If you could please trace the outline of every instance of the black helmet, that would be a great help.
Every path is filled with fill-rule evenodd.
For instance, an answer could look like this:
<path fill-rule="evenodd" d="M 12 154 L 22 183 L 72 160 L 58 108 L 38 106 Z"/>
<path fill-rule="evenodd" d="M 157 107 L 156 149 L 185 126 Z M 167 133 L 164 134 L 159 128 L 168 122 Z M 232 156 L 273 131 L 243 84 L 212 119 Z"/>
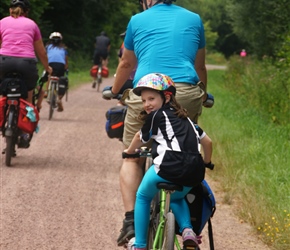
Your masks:
<path fill-rule="evenodd" d="M 100 35 L 107 36 L 105 31 L 102 31 L 100 34 Z"/>
<path fill-rule="evenodd" d="M 10 5 L 10 7 L 15 7 L 19 6 L 20 7 L 25 11 L 26 11 L 30 8 L 30 4 L 29 0 L 11 0 Z"/>

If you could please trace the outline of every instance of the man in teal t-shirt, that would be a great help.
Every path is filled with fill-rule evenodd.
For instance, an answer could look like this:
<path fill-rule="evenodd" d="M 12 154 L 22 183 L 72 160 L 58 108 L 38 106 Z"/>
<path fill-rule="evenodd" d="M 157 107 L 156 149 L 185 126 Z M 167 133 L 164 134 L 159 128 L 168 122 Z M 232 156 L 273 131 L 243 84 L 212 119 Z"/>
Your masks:
<path fill-rule="evenodd" d="M 203 100 L 206 96 L 207 73 L 205 65 L 205 41 L 203 24 L 199 15 L 176 5 L 160 0 L 145 0 L 140 2 L 145 11 L 135 15 L 131 18 L 127 27 L 124 43 L 125 46 L 123 55 L 117 69 L 115 81 L 111 89 L 107 89 L 103 91 L 103 98 L 109 99 L 116 95 L 128 78 L 133 68 L 138 64 L 137 70 L 134 79 L 134 86 L 140 78 L 150 73 L 159 73 L 170 76 L 176 84 L 176 99 L 188 111 L 190 119 L 197 123 L 198 117 L 201 113 Z M 125 211 L 125 217 L 122 230 L 117 242 L 119 246 L 124 245 L 128 240 L 134 236 L 134 213 L 135 195 L 142 178 L 143 174 L 141 166 L 144 159 L 124 159 L 120 172 L 120 182 L 121 190 Z M 123 141 L 125 148 L 127 148 L 138 130 L 142 127 L 142 123 L 137 118 L 140 112 L 143 108 L 141 98 L 130 91 L 125 101 L 128 106 L 123 137 Z M 203 82 L 204 88 L 200 89 L 199 81 Z"/>

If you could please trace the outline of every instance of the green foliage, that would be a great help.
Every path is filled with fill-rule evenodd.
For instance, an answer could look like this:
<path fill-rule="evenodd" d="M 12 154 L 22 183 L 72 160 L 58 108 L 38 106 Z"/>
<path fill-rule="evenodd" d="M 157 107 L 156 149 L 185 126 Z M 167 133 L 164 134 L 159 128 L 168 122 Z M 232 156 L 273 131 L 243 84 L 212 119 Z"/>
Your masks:
<path fill-rule="evenodd" d="M 218 37 L 218 36 L 217 32 L 213 32 L 211 31 L 210 22 L 208 21 L 204 23 L 205 34 L 206 40 L 206 49 L 209 51 L 214 51 L 215 49 L 215 44 Z"/>
<path fill-rule="evenodd" d="M 228 58 L 234 54 L 238 54 L 244 47 L 249 54 L 257 55 L 260 60 L 264 55 L 276 58 L 283 58 L 283 63 L 279 63 L 286 65 L 285 59 L 289 58 L 289 50 L 290 14 L 290 5 L 288 0 L 271 0 L 267 1 L 261 0 L 246 0 L 242 1 L 238 0 L 179 0 L 175 3 L 199 14 L 204 22 L 206 33 L 207 48 L 210 52 L 214 51 L 221 52 Z M 31 4 L 31 9 L 29 13 L 29 17 L 36 21 L 40 28 L 45 43 L 50 33 L 54 31 L 58 31 L 62 33 L 64 37 L 64 41 L 70 50 L 76 52 L 80 52 L 86 57 L 88 56 L 92 58 L 94 47 L 95 38 L 101 31 L 105 30 L 112 41 L 111 56 L 115 56 L 115 52 L 119 47 L 122 41 L 119 36 L 125 29 L 132 15 L 140 11 L 140 6 L 136 0 L 117 1 L 111 0 L 89 0 L 85 1 L 79 0 L 70 1 L 52 0 L 30 0 Z M 0 0 L 0 18 L 9 15 L 9 0 Z M 284 56 L 287 52 L 288 56 Z"/>
<path fill-rule="evenodd" d="M 284 250 L 289 249 L 289 236 L 290 232 L 289 215 L 290 207 L 289 198 L 290 188 L 289 183 L 290 175 L 289 168 L 290 156 L 289 152 L 290 144 L 290 124 L 280 125 L 270 122 L 265 118 L 268 114 L 257 105 L 251 103 L 252 95 L 257 89 L 245 92 L 241 94 L 239 90 L 243 81 L 247 77 L 240 74 L 233 75 L 230 82 L 226 76 L 233 70 L 230 64 L 229 72 L 225 73 L 217 70 L 208 72 L 208 91 L 215 96 L 215 106 L 211 109 L 204 109 L 200 121 L 201 126 L 213 140 L 213 161 L 216 167 L 214 172 L 209 172 L 212 178 L 218 180 L 223 187 L 226 194 L 224 201 L 230 204 L 234 203 L 242 219 L 252 224 L 265 242 L 271 245 L 275 249 Z M 244 68 L 244 72 L 248 71 L 242 64 L 235 63 L 234 68 Z M 256 74 L 260 75 L 260 71 L 256 69 Z"/>
<path fill-rule="evenodd" d="M 290 30 L 289 33 L 285 35 L 286 36 L 281 38 L 283 42 L 282 42 L 281 46 L 277 51 L 276 53 L 275 53 L 278 59 L 276 64 L 277 66 L 278 67 L 286 70 L 290 68 Z"/>
<path fill-rule="evenodd" d="M 225 66 L 227 63 L 227 61 L 222 53 L 214 52 L 208 52 L 207 50 L 206 59 L 206 64 L 221 65 Z"/>
<path fill-rule="evenodd" d="M 288 0 L 282 0 L 278 1 L 274 0 L 270 0 L 266 1 L 262 0 L 245 0 L 241 2 L 240 0 L 229 0 L 227 6 L 228 13 L 231 18 L 231 24 L 235 33 L 240 38 L 248 43 L 251 47 L 256 55 L 261 59 L 264 55 L 275 56 L 275 51 L 280 48 L 283 41 L 281 38 L 281 34 L 287 34 L 290 29 L 290 6 Z"/>
<path fill-rule="evenodd" d="M 226 75 L 226 79 L 230 89 L 231 89 L 241 96 L 241 98 L 245 97 L 248 105 L 259 108 L 263 112 L 262 114 L 265 120 L 277 124 L 283 124 L 285 125 L 290 123 L 290 105 L 289 101 L 290 97 L 290 68 L 285 68 L 281 69 L 276 67 L 273 63 L 273 61 L 268 58 L 264 58 L 262 62 L 249 58 L 240 58 L 235 56 L 230 59 L 229 66 L 229 70 Z"/>
<path fill-rule="evenodd" d="M 233 30 L 230 24 L 230 19 L 227 12 L 226 7 L 226 2 L 223 0 L 199 0 L 195 1 L 185 0 L 178 0 L 177 4 L 197 13 L 201 16 L 204 22 L 205 23 L 209 22 L 210 27 L 206 30 L 218 35 L 215 41 L 214 51 L 222 52 L 225 56 L 227 58 L 233 54 L 238 54 L 243 48 L 247 47 L 245 42 L 241 41 L 233 32 Z M 212 41 L 208 40 L 211 35 L 206 33 L 206 37 L 207 41 Z"/>

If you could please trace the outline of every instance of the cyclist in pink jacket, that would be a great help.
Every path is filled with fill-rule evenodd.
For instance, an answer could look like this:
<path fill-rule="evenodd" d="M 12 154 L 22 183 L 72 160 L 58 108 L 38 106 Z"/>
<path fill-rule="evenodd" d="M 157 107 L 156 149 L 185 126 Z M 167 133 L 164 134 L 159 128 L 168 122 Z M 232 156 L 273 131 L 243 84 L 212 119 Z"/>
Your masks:
<path fill-rule="evenodd" d="M 44 47 L 41 34 L 38 25 L 32 20 L 27 17 L 29 12 L 30 4 L 28 0 L 11 0 L 9 11 L 11 15 L 0 20 L 0 79 L 4 78 L 5 74 L 13 70 L 21 73 L 28 90 L 28 96 L 27 101 L 32 103 L 33 90 L 35 87 L 38 79 L 37 60 L 36 53 L 44 68 L 50 75 L 52 73 L 52 69 L 48 64 L 48 60 L 45 48 Z"/>

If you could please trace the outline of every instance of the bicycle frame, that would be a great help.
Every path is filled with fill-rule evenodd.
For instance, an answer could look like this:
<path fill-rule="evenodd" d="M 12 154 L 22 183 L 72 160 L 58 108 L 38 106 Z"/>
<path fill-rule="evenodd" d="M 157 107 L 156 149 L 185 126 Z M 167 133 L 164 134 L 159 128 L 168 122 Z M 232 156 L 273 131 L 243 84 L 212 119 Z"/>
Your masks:
<path fill-rule="evenodd" d="M 51 76 L 50 79 L 49 83 L 48 92 L 47 100 L 48 100 L 50 105 L 49 112 L 49 120 L 51 120 L 54 110 L 57 106 L 58 96 L 58 91 L 59 77 L 55 76 Z"/>
<path fill-rule="evenodd" d="M 160 195 L 159 216 L 159 220 L 158 225 L 154 239 L 153 246 L 153 250 L 159 250 L 164 249 L 164 242 L 166 225 L 167 219 L 167 215 L 170 211 L 170 199 L 171 193 L 175 192 L 170 190 L 161 189 L 159 193 Z M 176 234 L 174 234 L 174 243 L 175 247 L 179 250 L 182 250 L 178 241 Z"/>

